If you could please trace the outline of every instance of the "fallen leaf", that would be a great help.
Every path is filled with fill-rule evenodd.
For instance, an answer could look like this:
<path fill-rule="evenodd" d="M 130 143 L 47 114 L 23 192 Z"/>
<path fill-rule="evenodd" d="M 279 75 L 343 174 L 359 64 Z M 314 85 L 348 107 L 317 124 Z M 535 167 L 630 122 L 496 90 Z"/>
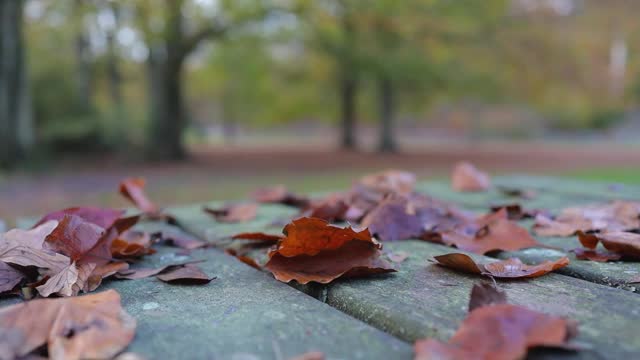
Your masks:
<path fill-rule="evenodd" d="M 571 251 L 574 252 L 577 259 L 582 260 L 587 260 L 599 262 L 615 261 L 620 260 L 622 256 L 620 254 L 607 252 L 603 252 L 595 250 L 581 248 L 577 248 Z"/>
<path fill-rule="evenodd" d="M 39 299 L 2 308 L 0 314 L 0 347 L 3 358 L 10 359 L 26 356 L 43 345 L 47 346 L 49 357 L 54 360 L 65 360 L 107 358 L 112 358 L 120 352 L 134 339 L 136 321 L 122 309 L 119 294 L 113 289 L 101 293 L 77 297 L 50 299 Z"/>
<path fill-rule="evenodd" d="M 35 287 L 42 297 L 47 297 L 53 294 L 58 294 L 62 296 L 70 296 L 77 295 L 77 291 L 74 295 L 73 285 L 78 281 L 78 271 L 75 262 L 69 265 L 49 278 L 45 284 Z"/>
<path fill-rule="evenodd" d="M 69 257 L 54 252 L 43 247 L 45 239 L 58 225 L 58 221 L 50 220 L 30 230 L 14 229 L 0 235 L 0 261 L 11 264 L 23 266 L 33 266 L 55 272 L 61 270 L 71 263 Z"/>
<path fill-rule="evenodd" d="M 343 228 L 333 226 L 321 219 L 311 218 L 300 218 L 287 225 L 283 230 L 285 237 L 279 243 L 277 248 L 269 253 L 269 259 L 265 266 L 280 281 L 287 282 L 294 280 L 304 285 L 309 282 L 328 283 L 337 278 L 341 277 L 358 276 L 395 271 L 389 264 L 380 257 L 382 246 L 373 239 L 367 229 L 356 232 L 351 227 Z"/>
<path fill-rule="evenodd" d="M 579 240 L 583 246 L 589 249 L 596 249 L 598 242 L 601 242 L 606 249 L 625 257 L 636 259 L 640 259 L 640 234 L 620 231 L 588 234 L 578 231 Z"/>
<path fill-rule="evenodd" d="M 515 258 L 482 264 L 476 263 L 472 258 L 467 255 L 459 253 L 453 253 L 434 257 L 438 264 L 452 269 L 470 273 L 487 275 L 497 278 L 530 278 L 542 276 L 550 272 L 568 265 L 570 260 L 565 256 L 555 261 L 545 261 L 536 265 L 527 265 L 522 263 L 520 259 Z"/>
<path fill-rule="evenodd" d="M 491 185 L 490 179 L 488 174 L 477 169 L 475 166 L 468 162 L 460 162 L 455 165 L 452 173 L 451 182 L 452 187 L 455 191 L 464 192 L 479 192 L 488 190 Z"/>
<path fill-rule="evenodd" d="M 147 196 L 145 192 L 146 181 L 142 178 L 127 178 L 120 183 L 119 188 L 119 192 L 139 209 L 145 213 L 150 214 L 155 214 L 159 213 L 159 209 Z"/>
<path fill-rule="evenodd" d="M 177 247 L 188 250 L 192 250 L 203 247 L 207 246 L 207 243 L 189 235 L 163 231 L 163 232 L 152 234 L 152 237 L 158 237 L 162 239 L 166 245 L 171 246 Z"/>
<path fill-rule="evenodd" d="M 543 236 L 572 236 L 578 231 L 586 232 L 597 231 L 607 232 L 618 231 L 626 231 L 640 228 L 640 203 L 628 201 L 615 201 L 608 204 L 595 204 L 578 207 L 572 207 L 562 210 L 560 214 L 553 219 L 546 216 L 536 216 L 536 222 L 533 228 L 536 234 Z"/>
<path fill-rule="evenodd" d="M 179 263 L 166 265 L 158 268 L 148 268 L 128 269 L 124 269 L 120 270 L 115 273 L 115 277 L 119 279 L 128 279 L 130 280 L 146 278 L 160 274 L 164 272 L 190 264 L 198 263 L 204 260 L 195 260 Z"/>
<path fill-rule="evenodd" d="M 403 195 L 407 195 L 414 191 L 416 180 L 416 176 L 412 173 L 406 171 L 394 170 L 387 170 L 382 172 L 364 176 L 359 180 L 359 184 L 377 192 L 385 194 L 390 193 Z"/>
<path fill-rule="evenodd" d="M 442 224 L 453 221 L 457 221 L 454 216 L 449 210 L 441 204 L 430 204 L 429 199 L 419 198 L 408 198 L 404 196 L 390 195 L 381 202 L 374 208 L 362 219 L 361 226 L 365 227 L 381 241 L 388 241 L 414 239 L 421 238 L 426 231 Z"/>
<path fill-rule="evenodd" d="M 214 216 L 217 221 L 229 223 L 245 222 L 253 220 L 256 217 L 258 209 L 258 205 L 254 203 L 249 203 L 247 204 L 241 204 L 229 205 L 219 209 L 215 209 L 207 207 L 202 208 L 204 211 Z"/>
<path fill-rule="evenodd" d="M 242 233 L 232 236 L 232 239 L 236 240 L 239 239 L 248 240 L 252 240 L 260 242 L 271 243 L 275 243 L 283 239 L 283 236 L 279 235 L 268 234 L 261 232 L 245 232 L 247 233 Z"/>
<path fill-rule="evenodd" d="M 295 194 L 287 190 L 285 186 L 281 185 L 271 187 L 261 188 L 255 191 L 251 196 L 255 201 L 263 203 L 277 203 L 300 208 L 304 208 L 308 206 L 310 202 L 309 198 Z"/>
<path fill-rule="evenodd" d="M 539 214 L 545 215 L 545 212 L 540 210 L 525 210 L 521 205 L 516 203 L 511 203 L 513 204 L 508 204 L 492 206 L 491 209 L 492 212 L 497 212 L 502 209 L 505 209 L 507 213 L 510 220 L 520 220 L 524 219 L 535 218 Z"/>
<path fill-rule="evenodd" d="M 90 223 L 94 224 L 105 229 L 110 227 L 120 218 L 124 215 L 125 211 L 107 208 L 87 207 L 72 207 L 47 214 L 33 227 L 36 227 L 50 220 L 61 221 L 67 215 L 75 215 Z"/>
<path fill-rule="evenodd" d="M 119 271 L 123 271 L 129 268 L 129 264 L 125 262 L 121 261 L 117 261 L 97 266 L 91 271 L 88 277 L 82 290 L 85 292 L 93 291 L 98 288 L 101 284 L 103 280 L 114 275 Z"/>
<path fill-rule="evenodd" d="M 509 220 L 505 209 L 502 209 L 497 212 L 480 217 L 472 221 L 464 222 L 454 225 L 452 229 L 448 229 L 440 232 L 435 232 L 433 236 L 424 239 L 430 241 L 443 243 L 447 245 L 454 246 L 462 250 L 479 254 L 485 254 L 492 251 L 515 251 L 526 248 L 537 247 L 543 247 L 527 230 L 513 221 Z"/>
<path fill-rule="evenodd" d="M 484 306 L 507 303 L 506 293 L 491 284 L 485 283 L 478 284 L 474 284 L 471 293 L 469 302 L 468 311 L 470 312 L 477 308 Z"/>
<path fill-rule="evenodd" d="M 191 264 L 187 264 L 187 265 L 169 270 L 163 273 L 156 276 L 159 279 L 165 282 L 172 283 L 199 284 L 206 284 L 215 279 L 215 277 L 211 278 L 206 274 L 198 267 Z"/>
<path fill-rule="evenodd" d="M 65 215 L 58 225 L 46 238 L 46 243 L 57 252 L 65 255 L 76 261 L 83 257 L 87 253 L 95 246 L 105 233 L 105 229 L 87 221 L 78 216 L 72 215 Z"/>
<path fill-rule="evenodd" d="M 148 232 L 128 230 L 123 233 L 111 243 L 111 250 L 112 256 L 116 258 L 124 258 L 139 257 L 152 254 L 156 252 L 155 250 L 151 248 L 152 243 L 151 240 L 151 236 Z"/>
<path fill-rule="evenodd" d="M 262 267 L 252 258 L 248 256 L 239 254 L 236 250 L 232 249 L 225 249 L 225 253 L 229 255 L 234 257 L 240 261 L 258 270 L 262 270 Z"/>
<path fill-rule="evenodd" d="M 541 313 L 519 306 L 501 303 L 491 304 L 473 308 L 454 335 L 447 343 L 432 339 L 418 340 L 414 346 L 416 360 L 439 359 L 482 359 L 503 360 L 524 359 L 529 349 L 537 347 L 555 347 L 569 350 L 573 349 L 568 342 L 578 333 L 574 322 L 565 319 Z M 497 295 L 489 295 L 490 299 L 495 299 Z M 474 302 L 473 298 L 470 303 Z"/>
<path fill-rule="evenodd" d="M 20 271 L 14 268 L 8 264 L 0 261 L 0 294 L 13 290 L 26 276 Z"/>
<path fill-rule="evenodd" d="M 350 208 L 349 204 L 345 200 L 344 194 L 333 194 L 323 199 L 314 201 L 311 201 L 310 205 L 302 211 L 301 216 L 304 217 L 310 217 L 319 218 L 331 222 L 339 222 L 348 220 L 347 218 L 347 214 Z"/>

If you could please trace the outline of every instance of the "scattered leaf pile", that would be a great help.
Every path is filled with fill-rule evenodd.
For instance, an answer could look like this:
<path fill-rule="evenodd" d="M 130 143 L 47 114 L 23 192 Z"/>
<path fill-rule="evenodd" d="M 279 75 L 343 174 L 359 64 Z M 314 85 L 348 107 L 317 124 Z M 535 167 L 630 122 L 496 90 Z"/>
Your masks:
<path fill-rule="evenodd" d="M 524 359 L 529 349 L 537 347 L 552 347 L 573 350 L 569 341 L 577 335 L 577 327 L 573 321 L 537 312 L 521 306 L 507 304 L 505 294 L 488 285 L 475 285 L 470 300 L 469 313 L 454 336 L 447 343 L 432 339 L 417 340 L 414 347 L 416 360 L 439 359 L 495 359 L 499 360 Z"/>

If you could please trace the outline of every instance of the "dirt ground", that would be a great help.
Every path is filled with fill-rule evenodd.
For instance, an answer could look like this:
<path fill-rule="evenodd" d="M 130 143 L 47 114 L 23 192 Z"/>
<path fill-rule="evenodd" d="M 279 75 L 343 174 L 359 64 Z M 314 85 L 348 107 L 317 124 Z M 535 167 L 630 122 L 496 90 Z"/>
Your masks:
<path fill-rule="evenodd" d="M 456 161 L 468 160 L 493 173 L 517 172 L 554 174 L 584 169 L 603 168 L 640 167 L 640 148 L 603 144 L 509 144 L 493 143 L 488 144 L 456 144 L 406 149 L 400 153 L 382 155 L 365 152 L 343 152 L 317 146 L 291 146 L 240 148 L 213 147 L 196 149 L 188 161 L 171 163 L 136 163 L 117 158 L 66 159 L 45 171 L 7 174 L 0 179 L 0 219 L 10 220 L 25 216 L 38 216 L 46 212 L 65 207 L 82 205 L 115 206 L 126 206 L 116 193 L 117 184 L 123 177 L 140 176 L 147 178 L 150 193 L 157 202 L 164 205 L 210 200 L 241 199 L 255 187 L 283 183 L 298 191 L 327 190 L 347 187 L 352 180 L 365 173 L 389 168 L 404 169 L 416 172 L 421 177 L 445 176 Z"/>

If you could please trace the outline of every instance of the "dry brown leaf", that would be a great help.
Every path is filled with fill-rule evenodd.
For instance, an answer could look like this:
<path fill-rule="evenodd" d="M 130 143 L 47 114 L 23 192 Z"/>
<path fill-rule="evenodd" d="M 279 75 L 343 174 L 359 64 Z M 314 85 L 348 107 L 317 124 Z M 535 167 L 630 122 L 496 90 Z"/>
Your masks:
<path fill-rule="evenodd" d="M 187 234 L 182 234 L 175 232 L 168 232 L 162 231 L 164 232 L 151 234 L 153 238 L 161 238 L 167 246 L 171 246 L 178 247 L 182 249 L 191 250 L 207 246 L 207 243 Z"/>
<path fill-rule="evenodd" d="M 24 274 L 20 271 L 14 268 L 8 264 L 0 261 L 0 294 L 13 290 L 24 278 Z"/>
<path fill-rule="evenodd" d="M 128 230 L 123 233 L 111 243 L 111 252 L 113 257 L 118 258 L 124 258 L 139 257 L 152 254 L 156 252 L 155 250 L 151 248 L 152 243 L 150 234 L 146 232 L 140 231 Z"/>
<path fill-rule="evenodd" d="M 74 295 L 73 286 L 78 280 L 78 271 L 75 262 L 69 265 L 50 277 L 43 285 L 36 287 L 41 296 L 47 297 L 53 294 L 57 294 L 61 296 L 70 296 L 77 295 L 77 291 Z"/>
<path fill-rule="evenodd" d="M 640 228 L 640 203 L 628 201 L 615 201 L 608 204 L 596 204 L 578 207 L 572 207 L 564 209 L 560 214 L 553 219 L 545 216 L 536 216 L 536 222 L 533 228 L 536 234 L 543 236 L 572 236 L 578 231 L 586 232 L 595 231 L 604 231 L 608 232 L 619 231 L 626 231 Z"/>
<path fill-rule="evenodd" d="M 488 174 L 477 169 L 475 166 L 468 162 L 459 162 L 454 167 L 451 178 L 451 183 L 453 190 L 461 192 L 479 192 L 488 190 L 490 188 L 491 184 L 490 178 Z"/>
<path fill-rule="evenodd" d="M 583 246 L 589 249 L 595 249 L 599 241 L 606 249 L 625 257 L 636 259 L 640 259 L 640 234 L 620 231 L 591 234 L 586 234 L 580 231 L 578 232 L 579 240 Z"/>
<path fill-rule="evenodd" d="M 392 193 L 402 195 L 407 195 L 414 191 L 416 180 L 415 174 L 406 171 L 394 170 L 387 170 L 382 172 L 364 176 L 359 180 L 359 184 L 369 189 L 383 194 Z"/>
<path fill-rule="evenodd" d="M 150 214 L 158 214 L 160 209 L 148 198 L 145 192 L 146 181 L 142 178 L 127 178 L 120 183 L 119 188 L 119 192 L 139 209 L 145 213 Z"/>
<path fill-rule="evenodd" d="M 43 247 L 45 239 L 58 225 L 58 221 L 50 220 L 30 230 L 14 229 L 0 235 L 0 261 L 11 264 L 23 266 L 33 266 L 53 272 L 59 271 L 68 266 L 71 262 L 69 257 L 54 252 Z"/>
<path fill-rule="evenodd" d="M 470 312 L 477 308 L 484 306 L 507 303 L 506 293 L 498 288 L 491 284 L 485 283 L 481 283 L 479 284 L 474 284 L 471 293 L 469 302 L 468 311 Z"/>
<path fill-rule="evenodd" d="M 222 222 L 230 223 L 245 222 L 253 220 L 256 217 L 258 209 L 258 204 L 252 203 L 248 203 L 246 204 L 241 204 L 229 205 L 219 209 L 215 209 L 207 207 L 204 207 L 203 210 L 213 216 L 214 216 L 217 221 Z"/>
<path fill-rule="evenodd" d="M 36 227 L 50 220 L 55 220 L 59 222 L 67 215 L 74 215 L 79 217 L 88 222 L 106 229 L 110 227 L 120 218 L 124 215 L 125 211 L 107 208 L 87 207 L 73 207 L 50 213 L 43 217 L 34 227 Z"/>
<path fill-rule="evenodd" d="M 374 240 L 367 229 L 357 232 L 350 227 L 344 228 L 333 226 L 321 219 L 311 218 L 300 218 L 287 225 L 284 230 L 285 238 L 279 243 L 278 248 L 269 253 L 269 260 L 265 266 L 279 280 L 285 282 L 295 280 L 302 284 L 310 282 L 328 283 L 339 277 L 358 276 L 395 271 L 390 264 L 382 259 L 380 250 L 382 246 Z"/>
<path fill-rule="evenodd" d="M 459 253 L 453 253 L 434 257 L 438 264 L 452 269 L 470 273 L 487 275 L 497 278 L 530 278 L 542 276 L 550 272 L 568 265 L 570 260 L 565 256 L 555 261 L 543 261 L 542 263 L 534 265 L 527 265 L 522 263 L 520 259 L 515 258 L 482 264 L 476 263 L 472 258 L 467 255 Z"/>
<path fill-rule="evenodd" d="M 285 186 L 281 185 L 271 187 L 261 188 L 255 191 L 251 196 L 251 198 L 260 203 L 277 203 L 300 208 L 304 208 L 308 206 L 310 202 L 309 198 L 295 194 L 287 190 Z"/>
<path fill-rule="evenodd" d="M 195 260 L 179 263 L 166 265 L 158 268 L 153 268 L 123 269 L 119 270 L 115 273 L 115 277 L 119 279 L 130 279 L 128 280 L 140 279 L 150 277 L 177 268 L 182 267 L 186 265 L 191 264 L 202 262 L 204 260 Z"/>
<path fill-rule="evenodd" d="M 577 259 L 582 260 L 588 260 L 598 262 L 616 261 L 621 259 L 622 255 L 616 253 L 604 252 L 599 251 L 595 250 L 581 248 L 577 248 L 571 251 L 574 252 Z"/>
<path fill-rule="evenodd" d="M 250 240 L 267 243 L 275 243 L 283 239 L 283 235 L 278 235 L 268 234 L 260 232 L 249 232 L 245 233 L 242 233 L 232 236 L 232 239 L 237 240 L 237 239 Z"/>
<path fill-rule="evenodd" d="M 345 197 L 345 194 L 332 194 L 323 199 L 311 201 L 310 205 L 301 212 L 301 217 L 310 217 L 319 218 L 331 222 L 339 222 L 348 220 L 347 218 L 347 214 L 350 208 Z"/>
<path fill-rule="evenodd" d="M 443 243 L 470 252 L 478 254 L 485 254 L 492 251 L 515 251 L 526 248 L 537 247 L 543 246 L 524 228 L 513 221 L 509 220 L 505 209 L 502 209 L 497 212 L 483 216 L 475 220 L 460 224 L 453 227 L 425 240 Z"/>
<path fill-rule="evenodd" d="M 446 343 L 433 339 L 418 340 L 414 347 L 416 360 L 439 359 L 447 360 L 468 359 L 482 359 L 503 360 L 524 359 L 529 349 L 537 347 L 554 347 L 566 349 L 572 349 L 567 342 L 577 335 L 575 323 L 565 319 L 541 313 L 519 306 L 502 303 L 505 299 L 503 295 L 497 294 L 497 289 L 490 289 L 486 288 L 476 292 L 475 296 L 481 295 L 486 298 L 482 300 L 472 297 L 470 304 L 476 303 L 480 306 L 471 306 L 472 310 L 451 339 Z M 481 306 L 484 301 L 485 305 Z"/>
<path fill-rule="evenodd" d="M 165 282 L 170 283 L 201 284 L 206 284 L 216 278 L 214 277 L 211 278 L 198 267 L 192 264 L 188 264 L 181 267 L 177 267 L 162 273 L 156 276 L 159 279 Z"/>
<path fill-rule="evenodd" d="M 58 225 L 46 238 L 46 242 L 49 247 L 60 253 L 70 257 L 72 261 L 76 261 L 82 258 L 86 254 L 98 243 L 105 233 L 105 229 L 87 221 L 78 216 L 72 215 L 65 215 Z"/>
<path fill-rule="evenodd" d="M 14 305 L 0 309 L 0 347 L 0 359 L 11 359 L 25 356 L 43 345 L 47 346 L 49 357 L 54 360 L 70 360 L 92 358 L 111 358 L 120 352 L 133 340 L 136 325 L 135 320 L 122 309 L 119 294 L 113 289 L 101 293 L 70 298 L 40 299 Z"/>

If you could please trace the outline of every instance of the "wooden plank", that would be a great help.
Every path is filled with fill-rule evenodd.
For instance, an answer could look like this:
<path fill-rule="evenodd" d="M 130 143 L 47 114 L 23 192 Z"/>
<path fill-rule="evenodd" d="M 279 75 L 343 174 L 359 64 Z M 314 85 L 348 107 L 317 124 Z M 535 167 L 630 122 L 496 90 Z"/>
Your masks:
<path fill-rule="evenodd" d="M 206 262 L 198 264 L 207 274 L 219 277 L 207 285 L 201 286 L 170 285 L 155 279 L 105 281 L 99 290 L 114 289 L 121 294 L 124 308 L 137 320 L 136 338 L 127 350 L 138 353 L 149 359 L 287 359 L 311 350 L 324 351 L 330 359 L 412 359 L 412 346 L 351 317 L 274 279 L 268 274 L 260 272 L 214 249 L 195 250 L 190 256 L 176 255 L 176 248 L 160 247 L 160 252 L 148 257 L 136 267 L 154 267 L 194 259 L 206 259 Z M 2 299 L 0 307 L 16 301 Z M 153 225 L 153 230 L 163 229 Z"/>
<path fill-rule="evenodd" d="M 394 243 L 385 243 L 386 250 L 405 251 L 411 255 L 410 259 L 399 265 L 400 271 L 395 274 L 363 279 L 338 281 L 314 293 L 331 305 L 353 316 L 407 341 L 429 336 L 445 339 L 452 335 L 465 314 L 470 288 L 480 278 L 460 274 L 435 266 L 429 265 L 427 261 L 434 256 L 455 251 L 444 246 L 416 241 L 402 241 Z M 552 314 L 570 317 L 580 322 L 582 331 L 579 340 L 592 345 L 593 349 L 580 353 L 577 358 L 619 358 L 640 352 L 640 339 L 636 335 L 640 329 L 640 298 L 636 294 L 561 275 L 552 274 L 542 278 L 526 281 L 500 282 L 500 286 L 505 288 L 512 302 Z M 197 208 L 184 208 L 176 213 L 181 224 L 196 234 L 230 234 L 230 228 L 200 214 Z M 268 225 L 274 217 L 269 212 L 277 207 L 261 208 L 257 222 L 233 225 L 231 234 L 249 229 L 274 232 L 276 227 L 268 226 L 261 228 L 259 224 Z M 313 287 L 305 287 L 305 291 L 312 291 Z M 485 257 L 478 257 L 486 261 L 492 261 Z"/>

